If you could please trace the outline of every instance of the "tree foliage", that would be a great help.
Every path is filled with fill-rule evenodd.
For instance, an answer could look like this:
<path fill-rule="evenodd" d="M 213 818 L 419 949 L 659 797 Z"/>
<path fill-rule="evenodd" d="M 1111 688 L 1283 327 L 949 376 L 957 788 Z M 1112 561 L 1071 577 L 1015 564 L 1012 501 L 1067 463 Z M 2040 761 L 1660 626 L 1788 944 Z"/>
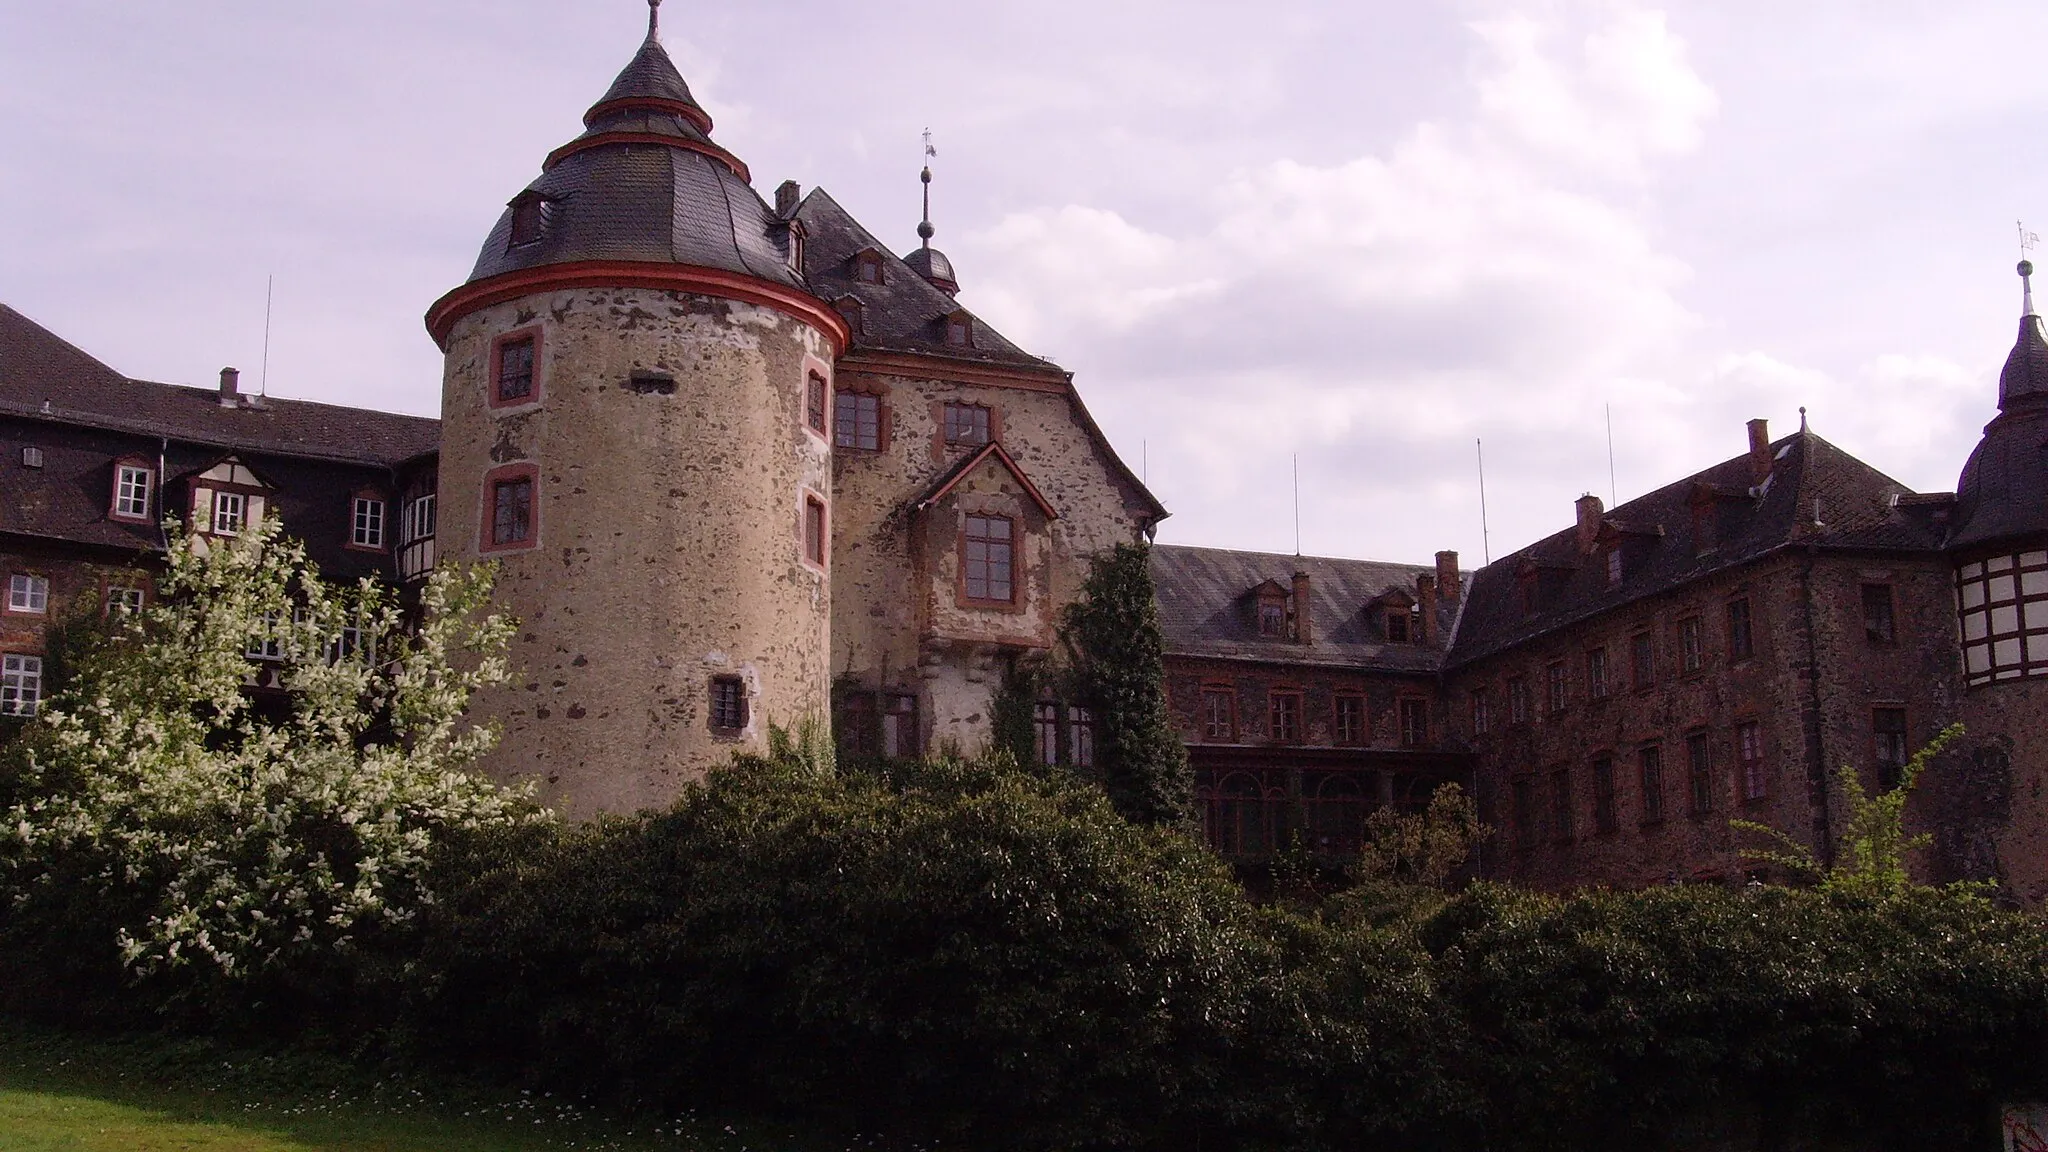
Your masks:
<path fill-rule="evenodd" d="M 489 611 L 490 574 L 444 567 L 425 583 L 417 627 L 409 626 L 390 590 L 372 580 L 341 588 L 323 582 L 299 543 L 281 537 L 273 520 L 232 540 L 174 539 L 155 605 L 117 620 L 110 636 L 83 652 L 71 677 L 15 746 L 0 789 L 0 901 L 21 928 L 93 908 L 102 914 L 92 927 L 131 978 L 180 975 L 184 984 L 219 988 L 330 961 L 372 933 L 404 925 L 435 899 L 431 854 L 448 835 L 541 819 L 529 799 L 467 772 L 495 735 L 462 719 L 471 691 L 504 678 L 509 621 Z M 267 708 L 250 687 L 260 667 L 278 671 L 287 702 Z"/>
<path fill-rule="evenodd" d="M 1081 599 L 1067 607 L 1062 633 L 1079 699 L 1094 712 L 1096 727 L 1097 774 L 1119 813 L 1146 825 L 1185 822 L 1192 807 L 1192 776 L 1185 750 L 1172 723 L 1166 695 L 1163 641 L 1149 566 L 1149 545 L 1121 544 L 1093 562 Z"/>

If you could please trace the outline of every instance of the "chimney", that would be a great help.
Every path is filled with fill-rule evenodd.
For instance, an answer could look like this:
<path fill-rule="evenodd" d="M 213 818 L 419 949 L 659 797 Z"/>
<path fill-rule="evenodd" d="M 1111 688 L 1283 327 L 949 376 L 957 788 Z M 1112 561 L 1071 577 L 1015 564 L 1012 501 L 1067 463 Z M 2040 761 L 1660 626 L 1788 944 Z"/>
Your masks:
<path fill-rule="evenodd" d="M 1457 551 L 1447 551 L 1436 552 L 1436 583 L 1445 601 L 1455 604 L 1462 599 L 1462 581 L 1459 568 Z"/>
<path fill-rule="evenodd" d="M 1296 571 L 1292 577 L 1292 597 L 1295 621 L 1295 639 L 1302 644 L 1312 644 L 1310 597 L 1310 576 L 1304 572 Z"/>
<path fill-rule="evenodd" d="M 1416 585 L 1420 624 L 1418 640 L 1425 645 L 1435 645 L 1437 638 L 1437 580 L 1428 573 L 1417 574 Z"/>
<path fill-rule="evenodd" d="M 226 367 L 220 370 L 219 381 L 219 404 L 225 408 L 233 408 L 239 406 L 240 401 L 238 388 L 239 380 L 239 370 L 232 367 Z"/>
<path fill-rule="evenodd" d="M 1582 554 L 1591 554 L 1601 525 L 1604 509 L 1603 503 L 1599 497 L 1589 493 L 1580 497 L 1576 502 L 1577 519 L 1576 540 L 1578 551 Z"/>
<path fill-rule="evenodd" d="M 786 180 L 777 187 L 775 195 L 775 209 L 779 218 L 786 220 L 794 217 L 801 199 L 800 185 L 795 180 Z"/>
<path fill-rule="evenodd" d="M 1767 419 L 1758 418 L 1747 421 L 1752 481 L 1753 486 L 1761 486 L 1771 474 L 1773 465 Z"/>

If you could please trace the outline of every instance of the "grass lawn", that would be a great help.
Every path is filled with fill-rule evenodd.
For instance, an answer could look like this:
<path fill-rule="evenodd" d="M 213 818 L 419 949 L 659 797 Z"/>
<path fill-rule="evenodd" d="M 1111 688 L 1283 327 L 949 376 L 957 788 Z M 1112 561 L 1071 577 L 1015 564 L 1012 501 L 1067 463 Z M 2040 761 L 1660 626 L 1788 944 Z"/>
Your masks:
<path fill-rule="evenodd" d="M 153 1038 L 89 1039 L 21 1029 L 0 1020 L 0 1152 L 539 1152 L 544 1149 L 614 1149 L 626 1152 L 792 1152 L 821 1146 L 814 1140 L 746 1131 L 689 1117 L 657 1122 L 605 1114 L 545 1095 L 450 1085 L 372 1073 L 330 1060 L 300 1055 L 251 1055 L 193 1042 Z"/>

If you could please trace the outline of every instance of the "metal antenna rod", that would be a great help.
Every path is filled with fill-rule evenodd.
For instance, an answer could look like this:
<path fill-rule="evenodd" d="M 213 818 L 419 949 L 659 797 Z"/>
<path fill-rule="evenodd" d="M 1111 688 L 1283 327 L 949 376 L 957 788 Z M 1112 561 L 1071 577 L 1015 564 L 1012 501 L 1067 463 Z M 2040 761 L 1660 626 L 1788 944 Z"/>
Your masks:
<path fill-rule="evenodd" d="M 1605 407 L 1606 413 L 1606 424 L 1610 470 L 1610 507 L 1618 505 L 1618 488 L 1615 478 L 1615 459 L 1611 412 L 1611 403 L 1607 403 Z"/>
<path fill-rule="evenodd" d="M 263 348 L 259 379 L 259 398 L 267 398 L 267 365 L 270 342 L 273 290 L 274 292 L 274 274 L 269 274 L 266 283 L 266 304 Z"/>
<path fill-rule="evenodd" d="M 1298 453 L 1294 453 L 1293 458 L 1293 486 L 1295 541 L 1295 552 L 1297 559 L 1301 556 L 1299 484 Z"/>
<path fill-rule="evenodd" d="M 1490 565 L 1490 534 L 1487 524 L 1486 499 L 1484 480 L 1483 451 L 1483 440 L 1475 437 L 1475 446 L 1477 454 L 1478 464 L 1479 489 L 1482 517 L 1482 530 L 1483 552 L 1485 563 Z"/>

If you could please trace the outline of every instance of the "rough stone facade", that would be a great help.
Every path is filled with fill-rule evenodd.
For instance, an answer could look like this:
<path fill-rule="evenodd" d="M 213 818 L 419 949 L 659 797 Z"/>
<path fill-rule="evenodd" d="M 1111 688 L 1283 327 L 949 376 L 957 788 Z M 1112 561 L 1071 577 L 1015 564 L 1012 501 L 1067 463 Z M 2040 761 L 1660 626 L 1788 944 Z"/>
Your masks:
<path fill-rule="evenodd" d="M 458 321 L 447 342 L 440 469 L 442 552 L 450 558 L 499 562 L 498 602 L 522 621 L 513 649 L 514 683 L 479 697 L 477 711 L 503 724 L 504 738 L 489 764 L 509 778 L 538 778 L 548 799 L 577 814 L 658 806 L 736 749 L 764 750 L 767 725 L 826 716 L 832 592 L 826 569 L 806 562 L 803 540 L 805 495 L 830 503 L 830 445 L 805 425 L 805 381 L 832 357 L 823 334 L 802 321 L 753 304 L 650 289 L 591 288 L 517 299 L 479 310 Z M 516 548 L 491 547 L 491 478 L 522 464 L 536 468 L 531 539 Z M 494 408 L 489 369 L 495 340 L 514 333 L 538 333 L 534 402 Z M 739 676 L 748 699 L 743 729 L 717 729 L 710 714 L 713 677 Z"/>

